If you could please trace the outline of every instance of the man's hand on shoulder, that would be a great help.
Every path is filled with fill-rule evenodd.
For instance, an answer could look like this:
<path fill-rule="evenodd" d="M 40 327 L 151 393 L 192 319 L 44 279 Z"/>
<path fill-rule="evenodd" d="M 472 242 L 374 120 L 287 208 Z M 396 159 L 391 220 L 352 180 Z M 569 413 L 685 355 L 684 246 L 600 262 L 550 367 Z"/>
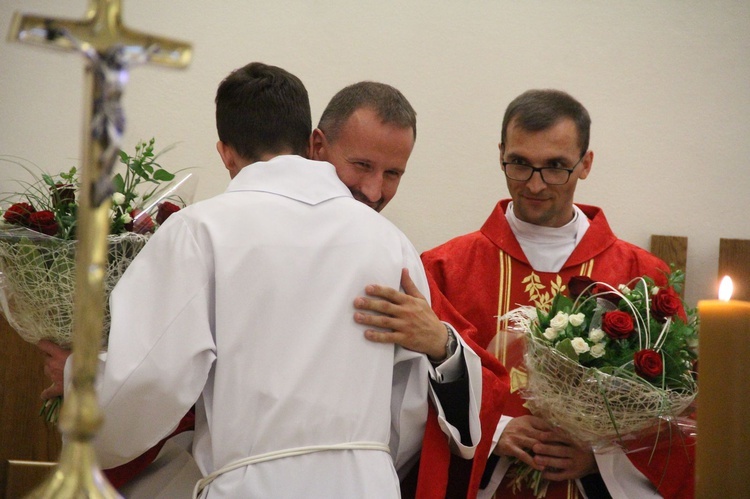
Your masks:
<path fill-rule="evenodd" d="M 370 341 L 384 343 L 394 343 L 411 350 L 426 354 L 432 359 L 439 360 L 445 358 L 448 333 L 445 325 L 441 322 L 409 276 L 408 270 L 402 269 L 401 285 L 405 292 L 401 292 L 389 287 L 377 285 L 369 285 L 365 290 L 367 296 L 355 298 L 354 306 L 359 310 L 354 316 L 356 323 L 391 330 L 389 331 L 366 330 L 365 337 Z M 375 314 L 362 312 L 364 311 L 377 313 Z"/>

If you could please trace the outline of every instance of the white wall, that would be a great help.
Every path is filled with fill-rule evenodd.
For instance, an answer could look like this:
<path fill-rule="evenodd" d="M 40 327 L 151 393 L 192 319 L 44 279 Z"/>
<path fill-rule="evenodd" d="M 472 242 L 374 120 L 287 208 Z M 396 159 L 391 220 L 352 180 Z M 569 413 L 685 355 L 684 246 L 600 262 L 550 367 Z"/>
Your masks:
<path fill-rule="evenodd" d="M 568 91 L 585 103 L 593 118 L 591 148 L 596 152 L 592 175 L 579 185 L 576 201 L 603 206 L 613 228 L 621 238 L 648 248 L 651 233 L 689 236 L 687 302 L 716 296 L 718 246 L 720 237 L 750 238 L 750 3 L 744 0 L 514 1 L 341 0 L 203 1 L 122 0 L 124 22 L 131 28 L 193 42 L 194 62 L 184 71 L 152 67 L 134 68 L 123 102 L 129 120 L 124 147 L 129 150 L 139 138 L 157 137 L 157 146 L 178 145 L 163 158 L 167 168 L 197 167 L 201 178 L 197 198 L 206 198 L 223 190 L 228 179 L 216 155 L 212 104 L 217 84 L 231 70 L 255 60 L 281 66 L 299 76 L 308 85 L 315 122 L 331 96 L 344 85 L 367 78 L 387 82 L 401 89 L 418 111 L 418 141 L 398 195 L 384 212 L 410 236 L 419 250 L 426 250 L 454 236 L 479 228 L 498 198 L 507 197 L 496 148 L 503 111 L 510 100 L 528 88 L 556 87 Z M 0 155 L 19 155 L 54 173 L 75 164 L 81 152 L 83 57 L 2 41 L 0 54 Z M 87 1 L 3 0 L 0 6 L 0 27 L 4 41 L 14 11 L 81 19 Z M 0 170 L 0 191 L 12 190 L 13 171 Z"/>

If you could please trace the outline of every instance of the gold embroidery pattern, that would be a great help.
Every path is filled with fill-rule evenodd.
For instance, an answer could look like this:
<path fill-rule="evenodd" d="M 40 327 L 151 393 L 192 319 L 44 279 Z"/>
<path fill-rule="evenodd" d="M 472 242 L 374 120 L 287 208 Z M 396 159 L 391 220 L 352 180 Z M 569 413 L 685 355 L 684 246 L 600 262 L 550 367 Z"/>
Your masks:
<path fill-rule="evenodd" d="M 530 274 L 522 280 L 529 298 L 528 302 L 546 312 L 551 306 L 552 297 L 556 294 L 564 291 L 566 287 L 560 275 L 556 274 L 555 278 L 549 282 L 549 289 L 541 282 L 541 278 L 532 270 Z M 499 281 L 497 318 L 501 317 L 510 310 L 512 290 L 512 258 L 503 251 L 499 249 Z M 492 353 L 504 364 L 506 364 L 508 344 L 503 335 L 497 333 L 507 328 L 507 321 L 498 320 L 497 325 L 496 337 L 505 339 L 501 341 L 495 341 Z M 591 277 L 595 261 L 591 259 L 581 265 L 579 275 L 585 275 Z"/>
<path fill-rule="evenodd" d="M 510 392 L 513 393 L 517 391 L 526 387 L 528 380 L 528 376 L 526 372 L 513 366 L 510 371 Z"/>
<path fill-rule="evenodd" d="M 511 257 L 501 250 L 499 252 L 499 274 L 498 307 L 497 318 L 501 317 L 510 310 L 512 263 Z M 497 319 L 497 326 L 496 337 L 502 338 L 502 345 L 500 341 L 494 342 L 495 346 L 493 353 L 503 364 L 506 364 L 507 348 L 508 348 L 507 337 L 498 333 L 508 328 L 507 320 L 502 320 Z"/>
<path fill-rule="evenodd" d="M 530 303 L 541 310 L 546 311 L 550 309 L 554 295 L 563 292 L 567 287 L 563 284 L 561 276 L 557 274 L 554 279 L 549 282 L 549 289 L 541 282 L 541 278 L 533 271 L 521 281 L 526 285 L 524 289 L 528 296 Z"/>

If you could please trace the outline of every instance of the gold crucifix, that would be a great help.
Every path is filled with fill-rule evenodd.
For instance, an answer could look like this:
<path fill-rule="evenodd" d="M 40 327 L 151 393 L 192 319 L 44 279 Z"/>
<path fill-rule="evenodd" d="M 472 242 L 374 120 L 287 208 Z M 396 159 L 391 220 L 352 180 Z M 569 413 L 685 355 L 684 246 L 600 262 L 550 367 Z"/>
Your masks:
<path fill-rule="evenodd" d="M 32 493 L 30 497 L 67 497 L 107 498 L 120 496 L 103 478 L 90 443 L 102 422 L 94 386 L 103 325 L 104 305 L 104 278 L 107 265 L 110 197 L 112 191 L 111 172 L 118 153 L 125 122 L 120 100 L 130 66 L 149 63 L 178 68 L 185 68 L 190 62 L 192 50 L 189 44 L 133 31 L 122 25 L 120 0 L 90 0 L 85 20 L 68 20 L 16 13 L 13 19 L 8 40 L 81 53 L 87 58 L 81 188 L 78 216 L 78 240 L 76 250 L 76 286 L 73 323 L 72 383 L 61 412 L 60 428 L 65 437 L 60 461 L 53 474 Z"/>

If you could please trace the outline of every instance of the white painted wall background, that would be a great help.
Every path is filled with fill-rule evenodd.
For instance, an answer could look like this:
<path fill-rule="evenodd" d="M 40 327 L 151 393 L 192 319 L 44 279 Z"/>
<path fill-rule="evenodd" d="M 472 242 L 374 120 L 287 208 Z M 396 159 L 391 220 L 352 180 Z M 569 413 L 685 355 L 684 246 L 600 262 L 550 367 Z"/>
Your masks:
<path fill-rule="evenodd" d="M 131 28 L 193 42 L 195 52 L 192 66 L 183 71 L 152 67 L 134 68 L 123 100 L 128 120 L 124 146 L 129 151 L 139 138 L 157 137 L 157 146 L 178 145 L 162 159 L 167 168 L 195 167 L 200 174 L 198 200 L 221 193 L 229 180 L 216 155 L 213 100 L 218 83 L 229 71 L 253 60 L 281 66 L 302 78 L 310 92 L 314 123 L 335 91 L 352 82 L 372 78 L 400 88 L 418 111 L 418 141 L 396 199 L 384 211 L 422 251 L 480 226 L 498 199 L 507 196 L 497 151 L 502 113 L 510 100 L 528 88 L 562 88 L 582 100 L 593 119 L 591 147 L 595 153 L 592 175 L 578 186 L 576 201 L 602 206 L 615 232 L 624 239 L 647 248 L 651 233 L 689 236 L 687 303 L 716 296 L 718 247 L 720 237 L 750 238 L 750 5 L 746 0 L 593 0 L 479 1 L 373 0 L 173 1 L 123 0 L 123 21 Z M 21 156 L 54 173 L 78 163 L 81 148 L 83 59 L 77 55 L 5 42 L 13 11 L 81 19 L 87 1 L 1 0 L 0 15 L 0 154 Z M 0 191 L 13 190 L 17 172 L 1 167 Z"/>

